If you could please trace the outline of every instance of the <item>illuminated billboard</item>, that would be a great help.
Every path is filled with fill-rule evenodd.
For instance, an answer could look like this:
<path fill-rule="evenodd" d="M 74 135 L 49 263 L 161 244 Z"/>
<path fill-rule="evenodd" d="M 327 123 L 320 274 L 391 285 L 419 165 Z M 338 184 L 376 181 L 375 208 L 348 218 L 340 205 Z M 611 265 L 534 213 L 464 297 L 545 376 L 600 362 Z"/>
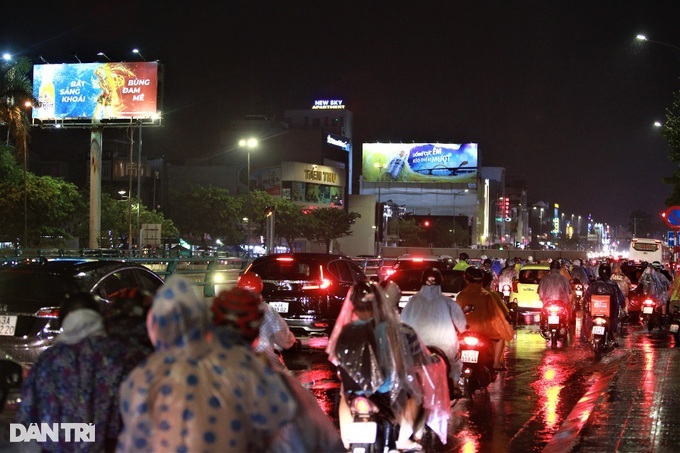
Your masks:
<path fill-rule="evenodd" d="M 478 162 L 478 147 L 477 143 L 455 144 L 423 143 L 364 143 L 362 150 L 362 177 L 365 182 L 382 182 L 386 181 L 422 183 L 476 183 Z"/>
<path fill-rule="evenodd" d="M 32 119 L 43 120 L 109 120 L 153 117 L 158 114 L 158 62 L 107 62 L 101 63 L 55 64 L 35 65 L 33 73 L 33 95 L 40 101 L 40 105 L 32 110 Z"/>

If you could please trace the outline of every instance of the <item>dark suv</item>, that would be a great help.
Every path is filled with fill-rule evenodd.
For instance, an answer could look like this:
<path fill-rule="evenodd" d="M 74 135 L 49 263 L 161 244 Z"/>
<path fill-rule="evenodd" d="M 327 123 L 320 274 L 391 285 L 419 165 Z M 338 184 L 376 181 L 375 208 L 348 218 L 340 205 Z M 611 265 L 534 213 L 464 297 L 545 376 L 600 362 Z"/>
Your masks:
<path fill-rule="evenodd" d="M 245 273 L 252 272 L 257 273 L 263 282 L 262 298 L 270 305 L 285 319 L 292 332 L 297 335 L 324 335 L 330 333 L 336 320 L 347 292 L 355 282 L 368 279 L 359 266 L 348 257 L 338 255 L 315 253 L 291 253 L 289 254 L 274 254 L 258 258 L 246 269 Z"/>

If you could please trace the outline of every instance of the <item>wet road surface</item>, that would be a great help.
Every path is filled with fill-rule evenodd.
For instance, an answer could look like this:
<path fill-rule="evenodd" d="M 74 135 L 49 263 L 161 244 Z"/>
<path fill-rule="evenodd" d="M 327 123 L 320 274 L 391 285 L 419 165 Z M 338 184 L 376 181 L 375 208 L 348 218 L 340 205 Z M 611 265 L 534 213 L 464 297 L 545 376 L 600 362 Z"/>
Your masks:
<path fill-rule="evenodd" d="M 637 327 L 629 327 L 629 334 L 620 340 L 620 346 L 596 363 L 588 345 L 579 343 L 551 351 L 535 326 L 522 326 L 516 332 L 515 339 L 508 344 L 505 360 L 508 371 L 500 373 L 498 379 L 484 392 L 478 392 L 470 399 L 459 399 L 452 405 L 446 444 L 427 440 L 423 443 L 427 451 L 446 452 L 482 452 L 599 451 L 664 451 L 665 446 L 672 444 L 675 438 L 660 427 L 654 428 L 655 414 L 661 413 L 670 398 L 680 399 L 680 392 L 669 396 L 663 390 L 673 379 L 680 384 L 680 374 L 665 377 L 671 367 L 662 363 L 680 354 L 680 348 L 674 350 L 672 337 L 660 332 L 650 334 Z M 322 408 L 337 425 L 337 405 L 339 385 L 323 351 L 326 339 L 311 339 L 299 354 L 286 356 L 287 362 L 301 382 L 315 394 Z M 650 422 L 639 429 L 629 422 L 639 414 L 647 414 Z M 679 411 L 674 417 L 666 413 L 665 420 L 680 421 Z M 621 426 L 628 421 L 631 429 L 621 433 Z M 647 435 L 645 443 L 636 442 L 637 438 Z M 680 444 L 675 443 L 675 449 L 670 451 L 680 451 Z M 666 370 L 666 374 L 660 375 L 659 367 Z M 632 394 L 620 389 L 635 389 Z"/>

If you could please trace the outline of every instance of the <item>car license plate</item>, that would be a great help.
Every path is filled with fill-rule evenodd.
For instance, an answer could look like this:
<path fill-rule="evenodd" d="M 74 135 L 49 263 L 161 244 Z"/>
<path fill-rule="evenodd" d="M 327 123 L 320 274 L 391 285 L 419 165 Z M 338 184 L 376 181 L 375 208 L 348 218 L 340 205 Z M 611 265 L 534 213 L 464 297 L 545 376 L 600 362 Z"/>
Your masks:
<path fill-rule="evenodd" d="M 353 422 L 349 424 L 345 437 L 348 443 L 371 444 L 376 442 L 377 426 L 376 422 Z"/>
<path fill-rule="evenodd" d="M 605 331 L 605 327 L 603 326 L 593 326 L 593 327 L 592 331 L 593 335 L 604 335 Z"/>
<path fill-rule="evenodd" d="M 557 315 L 549 315 L 548 318 L 548 324 L 559 324 L 559 316 Z"/>
<path fill-rule="evenodd" d="M 477 363 L 478 361 L 479 351 L 473 350 L 463 350 L 461 354 L 461 361 L 465 363 Z"/>
<path fill-rule="evenodd" d="M 0 316 L 0 336 L 13 336 L 15 332 L 16 324 L 17 320 L 17 316 L 8 316 Z"/>
<path fill-rule="evenodd" d="M 671 324 L 670 327 L 670 332 L 673 333 L 677 333 L 679 330 L 679 325 L 677 324 Z"/>
<path fill-rule="evenodd" d="M 276 312 L 280 313 L 288 313 L 289 307 L 289 303 L 287 302 L 269 302 L 269 305 L 273 307 Z"/>
<path fill-rule="evenodd" d="M 646 314 L 652 314 L 653 312 L 653 307 L 648 306 L 644 306 L 646 307 L 643 307 L 643 313 Z"/>

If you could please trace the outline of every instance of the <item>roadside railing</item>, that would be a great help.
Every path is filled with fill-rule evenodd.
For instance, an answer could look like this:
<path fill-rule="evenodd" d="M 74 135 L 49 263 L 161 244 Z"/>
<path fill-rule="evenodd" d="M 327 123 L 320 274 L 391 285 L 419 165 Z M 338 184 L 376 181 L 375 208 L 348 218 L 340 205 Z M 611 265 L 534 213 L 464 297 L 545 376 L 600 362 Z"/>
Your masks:
<path fill-rule="evenodd" d="M 213 297 L 224 289 L 228 289 L 236 285 L 239 276 L 251 261 L 247 258 L 223 256 L 183 256 L 179 253 L 159 252 L 153 256 L 148 254 L 122 253 L 118 250 L 95 250 L 33 249 L 22 251 L 18 254 L 7 255 L 8 250 L 3 250 L 0 256 L 0 264 L 11 262 L 16 262 L 43 257 L 49 259 L 76 259 L 80 258 L 102 260 L 123 261 L 137 263 L 147 267 L 164 279 L 171 275 L 176 274 L 182 275 L 190 281 L 201 290 L 203 297 L 208 298 Z"/>

